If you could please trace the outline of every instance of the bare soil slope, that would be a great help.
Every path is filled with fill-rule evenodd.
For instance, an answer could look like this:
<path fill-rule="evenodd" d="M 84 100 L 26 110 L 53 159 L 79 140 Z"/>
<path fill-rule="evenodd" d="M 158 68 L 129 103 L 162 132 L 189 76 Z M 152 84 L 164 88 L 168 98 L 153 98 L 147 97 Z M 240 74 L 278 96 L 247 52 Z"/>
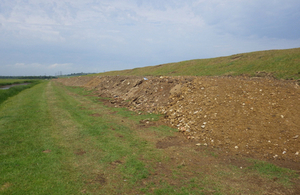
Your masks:
<path fill-rule="evenodd" d="M 79 77 L 57 80 L 67 86 L 81 86 L 94 91 L 101 97 L 111 97 L 106 103 L 115 106 L 124 106 L 134 111 L 144 111 L 163 114 L 165 123 L 176 128 L 185 135 L 187 139 L 194 140 L 195 144 L 209 147 L 218 148 L 225 154 L 234 154 L 262 159 L 277 160 L 284 162 L 300 162 L 300 87 L 296 82 L 276 80 L 272 78 L 228 77 L 151 77 L 146 78 L 133 76 L 97 76 L 93 77 Z"/>

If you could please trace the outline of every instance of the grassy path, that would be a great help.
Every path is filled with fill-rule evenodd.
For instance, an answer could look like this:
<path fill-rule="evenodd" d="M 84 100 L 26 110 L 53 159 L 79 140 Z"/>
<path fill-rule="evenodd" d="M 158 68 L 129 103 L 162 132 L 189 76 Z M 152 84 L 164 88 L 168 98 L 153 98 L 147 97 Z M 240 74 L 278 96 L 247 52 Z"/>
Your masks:
<path fill-rule="evenodd" d="M 97 98 L 80 88 L 73 88 L 61 86 L 54 82 L 44 82 L 22 92 L 6 101 L 0 105 L 0 194 L 121 194 L 258 194 L 278 191 L 292 193 L 296 190 L 293 188 L 295 175 L 291 171 L 264 164 L 256 164 L 248 169 L 242 169 L 238 166 L 226 165 L 220 161 L 217 153 L 203 149 L 196 148 L 195 144 L 182 141 L 179 137 L 174 136 L 174 130 L 164 126 L 144 128 L 139 124 L 140 120 L 149 118 L 158 119 L 158 116 L 147 114 L 138 115 L 120 108 L 109 108 L 102 105 Z M 274 182 L 274 177 L 278 177 L 278 181 Z M 267 171 L 260 170 L 267 167 Z"/>
<path fill-rule="evenodd" d="M 119 116 L 113 116 L 112 111 L 89 99 L 71 92 L 66 93 L 65 89 L 48 82 L 41 84 L 18 95 L 1 105 L 0 123 L 1 127 L 0 137 L 1 141 L 1 192 L 7 194 L 74 194 L 88 192 L 92 193 L 101 189 L 101 194 L 113 194 L 119 192 L 131 192 L 137 181 L 148 176 L 150 171 L 140 159 L 142 153 L 146 153 L 143 158 L 148 159 L 159 158 L 160 154 L 156 151 L 152 152 L 149 144 L 145 140 L 139 139 L 131 129 L 141 117 L 133 118 L 133 120 L 123 119 L 126 115 L 131 115 L 131 113 L 125 112 Z"/>
<path fill-rule="evenodd" d="M 49 109 L 46 98 L 45 83 L 24 91 L 18 95 L 10 99 L 1 105 L 0 121 L 1 131 L 0 137 L 1 141 L 1 154 L 0 158 L 1 166 L 1 174 L 2 193 L 9 194 L 29 194 L 33 192 L 36 194 L 42 194 L 46 192 L 52 194 L 62 194 L 74 189 L 68 189 L 64 184 L 66 176 L 61 170 L 61 159 L 63 155 L 62 149 L 55 144 L 55 139 L 52 138 L 51 133 L 54 121 L 49 114 Z M 48 154 L 44 151 L 51 147 L 52 152 Z"/>

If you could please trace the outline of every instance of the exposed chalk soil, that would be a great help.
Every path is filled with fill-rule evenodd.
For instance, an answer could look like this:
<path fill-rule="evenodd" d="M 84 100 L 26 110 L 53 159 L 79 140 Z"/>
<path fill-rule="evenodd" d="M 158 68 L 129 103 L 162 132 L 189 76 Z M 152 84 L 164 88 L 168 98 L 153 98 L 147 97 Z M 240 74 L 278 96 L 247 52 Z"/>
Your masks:
<path fill-rule="evenodd" d="M 98 96 L 111 98 L 106 100 L 109 105 L 126 107 L 135 112 L 144 111 L 163 114 L 165 123 L 177 129 L 188 139 L 193 140 L 200 147 L 209 147 L 218 148 L 225 154 L 234 154 L 265 159 L 293 162 L 300 162 L 300 86 L 294 81 L 282 81 L 267 77 L 260 78 L 256 77 L 182 77 L 168 77 L 164 76 L 158 77 L 114 76 L 107 76 L 103 77 L 95 76 L 93 77 L 80 77 L 57 79 L 57 81 L 69 86 L 80 86 L 94 91 Z"/>

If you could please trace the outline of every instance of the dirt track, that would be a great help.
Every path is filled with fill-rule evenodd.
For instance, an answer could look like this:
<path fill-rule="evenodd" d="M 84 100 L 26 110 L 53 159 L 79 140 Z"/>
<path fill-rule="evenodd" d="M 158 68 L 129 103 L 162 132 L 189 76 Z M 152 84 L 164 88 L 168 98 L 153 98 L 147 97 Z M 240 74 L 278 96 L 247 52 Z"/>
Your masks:
<path fill-rule="evenodd" d="M 186 138 L 192 140 L 200 147 L 209 147 L 218 148 L 225 154 L 234 154 L 262 159 L 279 160 L 286 162 L 300 162 L 300 88 L 297 83 L 290 81 L 281 81 L 270 78 L 226 77 L 146 77 L 108 76 L 104 77 L 77 77 L 57 80 L 67 86 L 80 86 L 94 90 L 98 96 L 112 98 L 106 103 L 116 106 L 123 106 L 137 112 L 144 111 L 164 114 L 164 123 L 176 128 L 184 134 Z M 151 124 L 151 120 L 142 122 Z"/>

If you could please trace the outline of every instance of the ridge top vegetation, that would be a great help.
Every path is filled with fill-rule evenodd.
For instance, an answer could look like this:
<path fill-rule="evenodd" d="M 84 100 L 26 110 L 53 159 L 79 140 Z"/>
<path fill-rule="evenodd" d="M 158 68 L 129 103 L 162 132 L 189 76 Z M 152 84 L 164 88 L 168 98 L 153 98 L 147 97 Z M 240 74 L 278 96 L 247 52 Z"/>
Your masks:
<path fill-rule="evenodd" d="M 294 49 L 272 50 L 259 51 L 253 52 L 236 54 L 228 56 L 203 59 L 196 59 L 184 61 L 144 67 L 117 71 L 112 71 L 96 74 L 103 76 L 107 75 L 111 76 L 118 75 L 124 75 L 128 76 L 132 75 L 139 76 L 158 76 L 162 75 L 169 76 L 236 76 L 240 75 L 255 76 L 271 76 L 280 79 L 291 79 L 296 80 L 300 79 L 300 48 L 292 48 Z"/>

